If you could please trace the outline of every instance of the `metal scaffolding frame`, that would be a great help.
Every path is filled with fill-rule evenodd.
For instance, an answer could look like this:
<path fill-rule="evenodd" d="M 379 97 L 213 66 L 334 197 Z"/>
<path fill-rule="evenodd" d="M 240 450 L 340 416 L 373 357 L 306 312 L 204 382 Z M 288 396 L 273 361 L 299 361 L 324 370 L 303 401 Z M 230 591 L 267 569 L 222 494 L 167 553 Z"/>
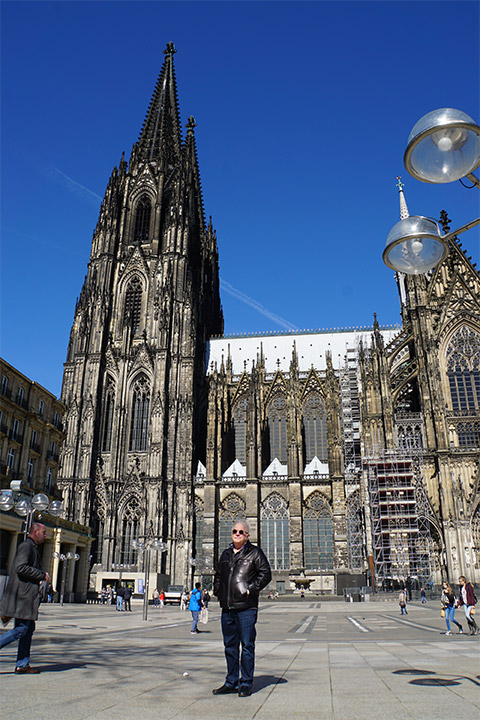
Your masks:
<path fill-rule="evenodd" d="M 392 581 L 403 582 L 410 578 L 421 586 L 427 585 L 432 578 L 434 567 L 434 543 L 431 533 L 430 510 L 423 479 L 423 459 L 421 453 L 409 454 L 402 450 L 392 450 L 379 453 L 363 459 L 363 470 L 366 474 L 369 496 L 375 582 L 378 587 L 388 588 Z"/>
<path fill-rule="evenodd" d="M 359 571 L 365 570 L 366 554 L 365 520 L 363 506 L 363 493 L 360 481 L 362 467 L 360 445 L 360 405 L 358 383 L 358 365 L 356 348 L 347 348 L 344 367 L 340 371 L 340 387 L 344 444 L 345 487 L 347 499 L 347 517 L 348 543 L 351 569 Z"/>

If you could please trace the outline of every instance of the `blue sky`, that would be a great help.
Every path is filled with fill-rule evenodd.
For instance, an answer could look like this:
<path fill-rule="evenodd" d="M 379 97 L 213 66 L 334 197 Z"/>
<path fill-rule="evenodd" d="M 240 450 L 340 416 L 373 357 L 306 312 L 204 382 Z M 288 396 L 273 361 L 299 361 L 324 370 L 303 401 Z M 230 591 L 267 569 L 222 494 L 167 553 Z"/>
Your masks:
<path fill-rule="evenodd" d="M 395 278 L 381 258 L 388 230 L 400 218 L 395 176 L 402 175 L 410 213 L 438 217 L 441 209 L 448 210 L 454 229 L 478 214 L 480 194 L 457 183 L 438 186 L 416 182 L 403 168 L 403 154 L 410 129 L 423 114 L 438 107 L 458 107 L 480 122 L 478 30 L 478 2 L 314 2 L 151 2 L 2 2 L 2 171 L 1 356 L 58 396 L 75 303 L 83 282 L 100 205 L 110 173 L 125 149 L 127 159 L 138 136 L 169 40 L 176 44 L 175 64 L 182 125 L 194 114 L 206 216 L 212 215 L 218 238 L 226 333 L 245 333 L 371 325 L 374 311 L 384 325 L 400 322 Z M 463 245 L 476 262 L 480 262 L 480 235 L 477 228 L 463 235 Z"/>

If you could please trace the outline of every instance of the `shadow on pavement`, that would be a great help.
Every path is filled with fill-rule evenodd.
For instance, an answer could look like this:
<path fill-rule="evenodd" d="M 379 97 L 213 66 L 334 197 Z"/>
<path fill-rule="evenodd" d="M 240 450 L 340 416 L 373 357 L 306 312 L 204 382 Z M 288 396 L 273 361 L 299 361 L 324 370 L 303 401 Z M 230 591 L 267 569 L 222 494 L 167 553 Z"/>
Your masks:
<path fill-rule="evenodd" d="M 466 676 L 456 674 L 452 675 L 445 673 L 446 677 L 432 677 L 438 674 L 434 671 L 423 670 L 410 668 L 394 671 L 393 674 L 400 675 L 413 675 L 422 676 L 409 681 L 409 684 L 420 686 L 453 686 L 461 684 L 461 680 L 467 680 L 480 687 L 480 684 L 476 678 L 480 677 L 473 678 Z M 428 675 L 429 677 L 424 677 Z"/>
<path fill-rule="evenodd" d="M 282 684 L 289 682 L 284 678 L 271 675 L 261 675 L 255 677 L 254 681 L 253 690 L 254 693 L 262 689 L 271 685 Z"/>

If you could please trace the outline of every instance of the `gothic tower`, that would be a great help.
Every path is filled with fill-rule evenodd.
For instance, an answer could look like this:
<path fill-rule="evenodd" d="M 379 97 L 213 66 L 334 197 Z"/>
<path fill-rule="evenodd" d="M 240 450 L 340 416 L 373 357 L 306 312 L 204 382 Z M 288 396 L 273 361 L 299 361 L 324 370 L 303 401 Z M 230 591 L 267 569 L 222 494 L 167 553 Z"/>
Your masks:
<path fill-rule="evenodd" d="M 211 223 L 205 222 L 192 116 L 188 119 L 186 137 L 182 140 L 173 58 L 176 49 L 170 42 L 138 142 L 133 147 L 128 164 L 123 157 L 110 177 L 94 233 L 88 270 L 76 307 L 65 366 L 61 399 L 66 405 L 67 436 L 62 456 L 59 484 L 63 492 L 67 517 L 91 525 L 96 540 L 91 570 L 98 574 L 122 564 L 141 571 L 141 560 L 132 548 L 133 538 L 155 537 L 166 542 L 167 552 L 156 556 L 151 571 L 166 572 L 174 583 L 184 584 L 188 576 L 191 550 L 193 505 L 192 478 L 197 462 L 205 457 L 207 397 L 205 368 L 207 343 L 210 335 L 223 333 L 223 319 L 219 295 L 217 239 Z"/>

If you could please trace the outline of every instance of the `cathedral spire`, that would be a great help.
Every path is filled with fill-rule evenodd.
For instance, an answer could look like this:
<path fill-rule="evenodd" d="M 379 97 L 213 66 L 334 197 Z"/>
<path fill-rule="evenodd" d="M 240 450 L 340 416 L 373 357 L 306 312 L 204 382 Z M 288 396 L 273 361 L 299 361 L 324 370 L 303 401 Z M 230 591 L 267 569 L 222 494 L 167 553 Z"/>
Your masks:
<path fill-rule="evenodd" d="M 404 183 L 402 183 L 400 176 L 397 176 L 397 186 L 399 190 L 400 212 L 400 219 L 402 220 L 409 217 L 409 213 L 405 198 L 404 192 L 403 191 Z"/>
<path fill-rule="evenodd" d="M 162 161 L 165 166 L 173 167 L 179 159 L 181 152 L 181 135 L 176 83 L 173 59 L 176 50 L 173 42 L 169 42 L 164 53 L 166 57 L 155 88 L 138 141 L 139 153 L 139 159 L 146 161 Z"/>

